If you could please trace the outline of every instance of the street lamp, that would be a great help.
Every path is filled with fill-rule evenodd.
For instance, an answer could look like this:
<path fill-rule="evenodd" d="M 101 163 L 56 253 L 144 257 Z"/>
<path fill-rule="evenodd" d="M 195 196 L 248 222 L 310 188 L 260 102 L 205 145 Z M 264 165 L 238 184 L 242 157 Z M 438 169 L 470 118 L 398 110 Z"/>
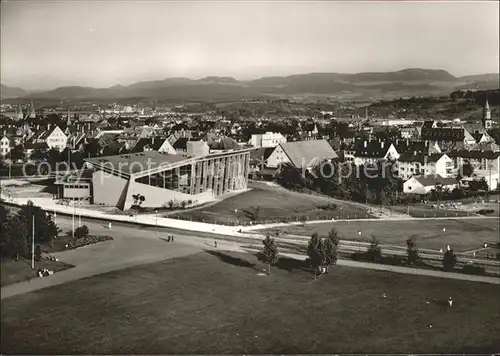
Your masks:
<path fill-rule="evenodd" d="M 76 205 L 74 199 L 73 201 L 73 208 L 74 206 L 72 217 L 72 235 L 73 239 L 75 237 L 74 233 L 75 229 L 75 219 Z"/>
<path fill-rule="evenodd" d="M 34 269 L 35 263 L 34 255 L 35 253 L 35 215 L 33 210 L 32 215 L 32 249 L 31 268 Z"/>
<path fill-rule="evenodd" d="M 360 253 L 361 249 L 361 241 L 358 241 L 358 250 Z M 361 236 L 362 233 L 361 230 L 358 230 L 358 236 Z"/>
<path fill-rule="evenodd" d="M 158 212 L 159 211 L 155 210 L 155 214 L 156 226 L 156 235 L 158 239 Z"/>

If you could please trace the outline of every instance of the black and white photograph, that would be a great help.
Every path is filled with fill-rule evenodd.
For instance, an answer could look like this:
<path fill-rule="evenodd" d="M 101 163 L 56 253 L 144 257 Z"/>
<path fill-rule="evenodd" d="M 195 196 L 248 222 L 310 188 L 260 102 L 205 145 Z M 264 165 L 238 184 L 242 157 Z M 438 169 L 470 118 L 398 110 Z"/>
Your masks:
<path fill-rule="evenodd" d="M 499 1 L 217 0 L 0 0 L 0 203 L 1 329 L 0 355 L 365 355 L 398 354 L 494 355 L 500 353 L 500 162 Z"/>

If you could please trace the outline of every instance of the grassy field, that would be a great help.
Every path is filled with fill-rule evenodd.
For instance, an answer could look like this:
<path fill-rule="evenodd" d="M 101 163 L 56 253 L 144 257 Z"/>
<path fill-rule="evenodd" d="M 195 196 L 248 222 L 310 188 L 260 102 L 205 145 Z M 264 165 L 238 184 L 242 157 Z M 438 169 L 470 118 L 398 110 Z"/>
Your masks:
<path fill-rule="evenodd" d="M 253 189 L 249 191 L 228 198 L 208 207 L 170 215 L 170 217 L 177 217 L 213 223 L 229 223 L 242 222 L 247 223 L 253 220 L 247 215 L 259 208 L 258 221 L 280 221 L 284 219 L 290 219 L 294 221 L 300 221 L 301 217 L 306 217 L 310 220 L 315 220 L 319 218 L 329 219 L 333 217 L 343 219 L 357 217 L 367 217 L 367 210 L 350 203 L 312 194 L 306 194 L 289 191 L 282 188 L 274 188 L 262 183 L 253 183 Z M 336 208 L 328 205 L 335 204 Z"/>
<path fill-rule="evenodd" d="M 411 205 L 409 211 L 410 216 L 418 218 L 427 217 L 452 217 L 475 216 L 477 212 L 482 209 L 491 209 L 495 211 L 487 216 L 499 216 L 499 209 L 500 205 L 497 203 L 487 201 L 489 200 L 498 201 L 498 195 L 491 195 L 488 199 L 485 197 L 463 199 L 455 201 L 445 201 L 440 203 L 432 202 L 426 204 L 420 203 Z M 408 206 L 389 206 L 390 209 L 399 213 L 408 214 Z M 457 202 L 463 203 L 456 209 L 454 209 L 448 206 Z M 446 206 L 439 208 L 432 208 L 432 205 L 438 205 L 443 204 Z"/>
<path fill-rule="evenodd" d="M 361 269 L 337 267 L 317 281 L 295 262 L 283 260 L 280 267 L 273 267 L 271 276 L 258 275 L 262 267 L 252 255 L 218 253 L 206 253 L 96 276 L 8 299 L 2 301 L 1 321 L 2 353 L 41 354 L 198 354 L 333 353 L 470 353 L 491 352 L 500 350 L 499 332 L 500 305 L 497 286 L 493 285 L 416 276 L 411 276 Z M 456 304 L 450 309 L 445 302 L 452 295 Z"/>
<path fill-rule="evenodd" d="M 389 209 L 396 212 L 406 214 L 409 212 L 409 216 L 416 218 L 441 217 L 459 217 L 474 216 L 478 215 L 471 211 L 465 211 L 445 209 L 434 209 L 429 206 L 422 204 L 411 205 L 409 210 L 408 210 L 407 206 L 390 206 Z"/>
<path fill-rule="evenodd" d="M 456 251 L 467 251 L 481 248 L 485 242 L 493 243 L 499 241 L 499 219 L 450 219 L 448 220 L 436 220 L 376 221 L 336 222 L 331 223 L 311 224 L 304 226 L 290 226 L 284 229 L 285 233 L 310 236 L 314 232 L 326 235 L 332 227 L 336 228 L 342 239 L 361 241 L 369 241 L 374 234 L 381 243 L 388 244 L 406 246 L 406 240 L 414 234 L 417 238 L 418 247 L 440 250 L 448 244 Z"/>
<path fill-rule="evenodd" d="M 31 261 L 21 259 L 17 261 L 9 259 L 3 260 L 1 262 L 1 277 L 0 281 L 2 287 L 11 284 L 28 280 L 33 278 L 37 278 L 37 269 L 47 269 L 55 272 L 67 269 L 74 266 L 60 262 L 58 262 L 42 258 L 40 261 L 35 261 L 35 269 L 31 269 Z"/>

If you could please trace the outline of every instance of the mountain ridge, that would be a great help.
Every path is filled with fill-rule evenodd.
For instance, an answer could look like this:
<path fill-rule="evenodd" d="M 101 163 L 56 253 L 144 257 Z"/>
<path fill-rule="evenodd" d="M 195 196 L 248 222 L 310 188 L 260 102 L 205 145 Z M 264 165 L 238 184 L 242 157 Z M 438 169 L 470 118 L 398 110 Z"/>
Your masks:
<path fill-rule="evenodd" d="M 68 86 L 37 93 L 29 93 L 20 88 L 12 88 L 6 87 L 5 91 L 10 95 L 14 94 L 18 97 L 45 99 L 103 99 L 136 98 L 146 97 L 157 98 L 165 97 L 183 99 L 213 99 L 250 97 L 276 95 L 318 95 L 375 97 L 379 96 L 440 95 L 444 93 L 449 93 L 456 88 L 488 86 L 488 89 L 495 85 L 499 75 L 495 73 L 489 73 L 460 77 L 456 77 L 444 70 L 440 69 L 407 68 L 400 71 L 382 72 L 340 73 L 333 72 L 297 74 L 286 76 L 271 76 L 248 80 L 238 80 L 232 77 L 209 76 L 199 79 L 193 79 L 182 77 L 174 77 L 158 80 L 137 82 L 127 86 L 117 85 L 106 88 L 98 88 L 82 86 Z M 7 98 L 4 94 L 4 87 L 2 84 L 2 99 Z"/>

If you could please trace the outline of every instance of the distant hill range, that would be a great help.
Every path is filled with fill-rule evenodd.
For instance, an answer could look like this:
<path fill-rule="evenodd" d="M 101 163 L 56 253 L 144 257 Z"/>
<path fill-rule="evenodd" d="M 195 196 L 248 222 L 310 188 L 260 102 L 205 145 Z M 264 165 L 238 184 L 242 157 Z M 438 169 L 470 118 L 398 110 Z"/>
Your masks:
<path fill-rule="evenodd" d="M 26 91 L 20 88 L 13 87 L 9 87 L 5 85 L 1 84 L 0 89 L 0 95 L 1 99 L 10 98 L 22 97 L 27 95 L 30 94 Z"/>
<path fill-rule="evenodd" d="M 240 81 L 230 77 L 211 76 L 196 80 L 180 77 L 161 80 L 140 82 L 127 86 L 118 85 L 108 88 L 98 88 L 75 86 L 57 88 L 53 90 L 31 94 L 19 88 L 10 88 L 2 85 L 1 99 L 17 98 L 36 99 L 81 100 L 99 100 L 135 98 L 185 100 L 231 100 L 273 96 L 301 98 L 305 97 L 330 98 L 334 100 L 371 100 L 410 96 L 449 95 L 452 91 L 462 89 L 494 89 L 499 87 L 499 74 L 485 74 L 460 77 L 456 77 L 443 70 L 417 69 L 406 69 L 393 72 L 372 72 L 351 74 L 335 73 L 315 73 L 284 76 L 264 77 L 256 80 Z"/>

